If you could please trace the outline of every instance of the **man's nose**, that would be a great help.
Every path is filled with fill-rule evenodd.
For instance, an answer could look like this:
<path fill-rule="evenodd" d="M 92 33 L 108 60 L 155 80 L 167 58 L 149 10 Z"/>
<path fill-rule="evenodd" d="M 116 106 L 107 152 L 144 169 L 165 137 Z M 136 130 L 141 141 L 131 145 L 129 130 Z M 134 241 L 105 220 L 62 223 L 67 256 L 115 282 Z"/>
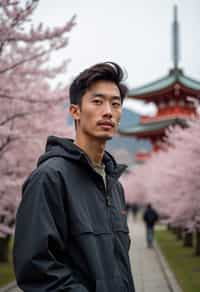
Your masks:
<path fill-rule="evenodd" d="M 112 117 L 112 110 L 111 106 L 109 102 L 106 102 L 104 105 L 104 110 L 103 114 L 107 116 Z"/>

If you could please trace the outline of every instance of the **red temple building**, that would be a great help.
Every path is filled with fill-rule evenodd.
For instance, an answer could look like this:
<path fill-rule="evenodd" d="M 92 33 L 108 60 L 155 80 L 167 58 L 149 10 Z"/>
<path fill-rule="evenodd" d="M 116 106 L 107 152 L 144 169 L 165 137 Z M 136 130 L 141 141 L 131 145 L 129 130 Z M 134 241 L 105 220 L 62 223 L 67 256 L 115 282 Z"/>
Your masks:
<path fill-rule="evenodd" d="M 131 127 L 119 130 L 119 134 L 122 136 L 128 136 L 150 140 L 152 144 L 152 148 L 151 152 L 138 152 L 136 155 L 136 161 L 140 162 L 144 161 L 151 156 L 152 153 L 157 151 L 160 149 L 165 136 L 166 130 L 169 126 L 177 125 L 178 124 L 185 128 L 187 118 L 197 116 L 197 112 L 195 104 L 195 101 L 199 101 L 200 97 L 200 82 L 193 79 L 185 75 L 182 70 L 178 66 L 179 57 L 178 50 L 178 32 L 177 9 L 175 6 L 174 12 L 173 33 L 173 57 L 174 67 L 169 72 L 167 76 L 138 88 L 133 89 L 129 91 L 128 98 L 140 100 L 146 103 L 153 102 L 157 108 L 157 114 L 153 117 L 145 116 L 141 116 L 140 123 Z"/>

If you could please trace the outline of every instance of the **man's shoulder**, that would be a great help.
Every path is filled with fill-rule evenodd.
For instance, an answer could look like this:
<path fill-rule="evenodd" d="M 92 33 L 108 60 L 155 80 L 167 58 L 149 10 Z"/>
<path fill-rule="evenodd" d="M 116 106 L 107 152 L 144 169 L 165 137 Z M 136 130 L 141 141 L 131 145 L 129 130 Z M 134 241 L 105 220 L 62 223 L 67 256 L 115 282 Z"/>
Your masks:
<path fill-rule="evenodd" d="M 40 164 L 38 166 L 36 170 L 40 172 L 40 171 L 46 173 L 50 172 L 59 171 L 68 166 L 68 160 L 62 157 L 56 156 L 57 157 L 52 157 L 44 161 Z"/>
<path fill-rule="evenodd" d="M 67 168 L 68 163 L 66 162 L 68 161 L 61 157 L 53 157 L 43 162 L 34 169 L 26 179 L 23 185 L 23 189 L 30 181 L 44 180 L 55 177 L 56 176 L 60 176 L 64 175 L 64 172 Z"/>

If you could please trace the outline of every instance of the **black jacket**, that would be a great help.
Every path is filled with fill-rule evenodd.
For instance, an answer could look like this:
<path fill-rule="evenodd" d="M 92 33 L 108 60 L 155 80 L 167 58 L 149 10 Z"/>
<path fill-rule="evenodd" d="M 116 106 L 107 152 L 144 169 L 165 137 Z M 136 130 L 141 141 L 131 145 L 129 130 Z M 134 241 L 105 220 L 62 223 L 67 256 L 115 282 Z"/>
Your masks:
<path fill-rule="evenodd" d="M 151 207 L 147 207 L 144 213 L 144 214 L 143 218 L 145 222 L 147 227 L 152 228 L 153 228 L 155 224 L 158 220 L 159 216 L 158 218 L 158 213 Z"/>
<path fill-rule="evenodd" d="M 48 140 L 45 154 L 39 158 L 38 166 L 23 185 L 23 196 L 17 215 L 14 248 L 14 264 L 17 282 L 20 288 L 25 292 L 40 291 L 101 292 L 134 292 L 134 289 L 128 254 L 129 244 L 130 244 L 125 212 L 125 206 L 123 190 L 117 179 L 124 168 L 117 165 L 111 155 L 106 152 L 103 161 L 106 167 L 107 183 L 106 190 L 102 177 L 94 171 L 86 154 L 70 140 L 51 136 Z"/>

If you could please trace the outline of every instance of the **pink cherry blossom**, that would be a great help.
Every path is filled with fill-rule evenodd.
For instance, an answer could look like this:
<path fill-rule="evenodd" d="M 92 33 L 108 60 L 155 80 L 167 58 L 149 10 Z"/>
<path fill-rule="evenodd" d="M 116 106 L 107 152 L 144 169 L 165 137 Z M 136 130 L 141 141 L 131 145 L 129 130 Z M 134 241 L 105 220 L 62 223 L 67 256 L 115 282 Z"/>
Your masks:
<path fill-rule="evenodd" d="M 170 146 L 167 151 L 161 151 L 153 156 L 152 158 L 143 165 L 135 167 L 129 175 L 123 178 L 122 183 L 124 184 L 127 201 L 143 203 L 151 202 L 158 210 L 162 215 L 167 215 L 170 221 L 179 225 L 185 226 L 191 229 L 197 228 L 199 226 L 200 210 L 200 181 L 199 177 L 200 169 L 200 120 L 198 119 L 193 121 L 188 121 L 189 127 L 185 129 L 182 129 L 178 127 L 168 131 L 168 135 L 167 142 Z"/>
<path fill-rule="evenodd" d="M 5 237 L 13 232 L 14 225 L 17 207 L 21 198 L 21 188 L 25 179 L 36 165 L 38 157 L 44 151 L 45 147 L 46 139 L 48 135 L 56 135 L 65 137 L 73 135 L 73 128 L 67 125 L 67 113 L 65 104 L 68 100 L 68 86 L 62 84 L 55 87 L 51 86 L 50 81 L 55 78 L 58 74 L 65 72 L 69 59 L 65 60 L 60 64 L 56 66 L 52 66 L 51 61 L 51 55 L 57 50 L 63 49 L 67 46 L 69 33 L 75 24 L 75 15 L 62 26 L 55 28 L 45 28 L 43 24 L 33 26 L 31 22 L 31 17 L 37 7 L 38 0 L 27 1 L 25 5 L 22 5 L 22 1 L 0 0 L 0 105 L 0 173 L 1 177 L 0 192 L 0 237 Z"/>

